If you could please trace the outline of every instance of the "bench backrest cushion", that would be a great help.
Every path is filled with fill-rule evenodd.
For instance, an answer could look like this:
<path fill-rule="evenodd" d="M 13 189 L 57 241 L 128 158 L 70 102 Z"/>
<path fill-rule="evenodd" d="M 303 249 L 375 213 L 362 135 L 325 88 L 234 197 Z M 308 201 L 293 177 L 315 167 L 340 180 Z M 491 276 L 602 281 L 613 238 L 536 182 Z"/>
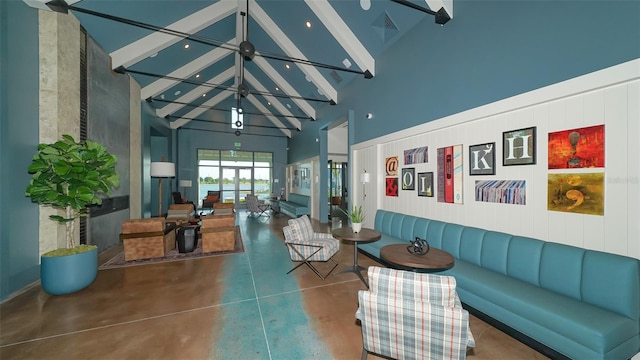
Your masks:
<path fill-rule="evenodd" d="M 302 205 L 306 207 L 309 207 L 309 203 L 310 197 L 306 195 L 297 194 L 293 193 L 290 193 L 287 199 L 287 201 Z"/>
<path fill-rule="evenodd" d="M 582 282 L 581 292 L 583 301 L 618 313 L 634 319 L 640 319 L 640 273 L 639 262 L 635 259 L 618 255 L 589 250 L 584 253 L 583 261 Z"/>
<path fill-rule="evenodd" d="M 522 281 L 529 283 L 533 285 L 540 286 L 539 276 L 540 266 L 540 259 L 543 247 L 545 242 L 535 239 L 519 236 L 513 236 L 509 242 L 507 261 L 507 275 Z"/>
<path fill-rule="evenodd" d="M 583 266 L 584 249 L 579 248 L 556 243 L 545 243 L 542 252 L 540 260 L 540 286 L 558 293 L 580 300 L 581 298 L 581 288 L 580 290 Z"/>
<path fill-rule="evenodd" d="M 505 275 L 507 274 L 507 263 L 509 244 L 512 236 L 504 233 L 493 231 L 486 231 L 486 232 L 483 238 L 481 258 L 481 266 L 488 269 L 499 273 Z"/>
<path fill-rule="evenodd" d="M 478 266 L 482 266 L 481 257 L 483 246 L 483 240 L 487 231 L 472 227 L 465 227 L 462 231 L 460 245 L 460 258 L 468 262 Z"/>
<path fill-rule="evenodd" d="M 443 234 L 446 223 L 441 221 L 431 220 L 431 221 L 427 230 L 427 240 L 431 246 L 441 249 L 443 249 L 442 244 Z"/>
<path fill-rule="evenodd" d="M 461 237 L 464 226 L 456 224 L 447 223 L 443 229 L 442 238 L 442 247 L 441 249 L 448 252 L 456 258 L 460 258 L 460 247 Z"/>

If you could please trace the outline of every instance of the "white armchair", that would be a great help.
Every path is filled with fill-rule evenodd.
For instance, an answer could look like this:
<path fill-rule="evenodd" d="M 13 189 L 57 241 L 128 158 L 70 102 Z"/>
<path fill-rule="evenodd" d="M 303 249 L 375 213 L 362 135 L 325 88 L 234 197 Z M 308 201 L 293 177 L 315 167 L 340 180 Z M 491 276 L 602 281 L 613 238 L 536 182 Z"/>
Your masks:
<path fill-rule="evenodd" d="M 417 273 L 372 266 L 368 268 L 369 291 L 360 290 L 358 294 L 359 308 L 356 313 L 356 318 L 360 320 L 362 326 L 363 342 L 362 360 L 366 359 L 369 352 L 396 359 L 465 359 L 467 347 L 475 347 L 475 342 L 468 324 L 469 314 L 462 307 L 456 291 L 456 282 L 454 277 Z"/>
<path fill-rule="evenodd" d="M 259 200 L 257 196 L 250 194 L 246 194 L 246 200 L 247 210 L 250 216 L 257 215 L 257 217 L 264 215 L 270 217 L 267 211 L 271 208 L 269 204 L 265 204 L 263 200 Z"/>
<path fill-rule="evenodd" d="M 317 276 L 324 280 L 336 268 L 338 264 L 332 257 L 339 251 L 340 246 L 340 242 L 329 233 L 315 233 L 307 214 L 298 218 L 288 220 L 289 225 L 283 228 L 285 243 L 288 248 L 291 260 L 299 263 L 286 273 L 288 274 L 304 264 L 308 266 Z M 317 261 L 330 263 L 331 268 L 322 274 L 311 262 L 317 262 Z"/>

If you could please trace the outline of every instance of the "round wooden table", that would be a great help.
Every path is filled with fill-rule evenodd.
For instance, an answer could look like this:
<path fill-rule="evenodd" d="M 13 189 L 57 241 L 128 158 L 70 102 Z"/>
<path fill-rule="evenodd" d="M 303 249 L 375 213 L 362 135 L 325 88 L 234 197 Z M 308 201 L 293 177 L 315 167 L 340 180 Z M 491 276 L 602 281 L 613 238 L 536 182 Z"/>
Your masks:
<path fill-rule="evenodd" d="M 454 266 L 455 260 L 453 256 L 447 252 L 436 248 L 431 247 L 429 252 L 424 255 L 416 255 L 408 252 L 407 247 L 410 245 L 400 244 L 395 244 L 382 247 L 380 253 L 381 259 L 392 265 L 402 268 L 422 272 L 436 272 L 446 270 Z"/>
<path fill-rule="evenodd" d="M 336 229 L 332 231 L 332 235 L 337 239 L 347 242 L 352 242 L 354 246 L 354 258 L 353 265 L 337 273 L 351 272 L 355 273 L 368 288 L 368 285 L 361 273 L 361 270 L 365 270 L 365 268 L 358 265 L 358 243 L 363 242 L 372 242 L 380 239 L 381 235 L 378 231 L 363 227 L 359 233 L 354 233 L 351 227 L 341 227 L 343 228 Z"/>

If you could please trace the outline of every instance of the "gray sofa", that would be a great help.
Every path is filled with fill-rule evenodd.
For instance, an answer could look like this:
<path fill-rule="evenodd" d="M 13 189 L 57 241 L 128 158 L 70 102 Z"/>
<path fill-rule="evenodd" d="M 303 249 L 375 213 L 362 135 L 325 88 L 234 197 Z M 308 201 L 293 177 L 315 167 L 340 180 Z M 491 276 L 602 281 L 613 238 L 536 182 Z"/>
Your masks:
<path fill-rule="evenodd" d="M 310 215 L 310 211 L 309 207 L 310 197 L 305 195 L 297 194 L 293 193 L 289 195 L 287 200 L 279 202 L 280 212 L 284 213 L 292 217 L 298 217 L 304 215 Z"/>
<path fill-rule="evenodd" d="M 380 250 L 385 244 L 408 243 L 416 237 L 426 238 L 431 246 L 447 251 L 455 257 L 455 267 L 439 274 L 455 276 L 460 300 L 466 305 L 524 335 L 562 355 L 575 359 L 628 359 L 640 351 L 640 263 L 638 259 L 471 227 L 386 211 L 377 210 L 374 228 L 383 234 L 379 241 L 358 245 L 360 251 L 376 258 L 380 258 Z"/>

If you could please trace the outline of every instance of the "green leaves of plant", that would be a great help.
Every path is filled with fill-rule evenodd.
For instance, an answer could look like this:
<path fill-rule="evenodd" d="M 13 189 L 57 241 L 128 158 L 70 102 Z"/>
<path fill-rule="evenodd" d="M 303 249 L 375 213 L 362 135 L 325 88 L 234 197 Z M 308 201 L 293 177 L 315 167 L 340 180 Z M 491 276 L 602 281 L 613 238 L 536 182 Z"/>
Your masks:
<path fill-rule="evenodd" d="M 111 190 L 119 185 L 119 176 L 115 170 L 116 157 L 110 154 L 104 146 L 96 142 L 89 140 L 77 142 L 69 135 L 63 135 L 62 139 L 52 144 L 38 144 L 38 153 L 34 155 L 32 163 L 27 170 L 33 175 L 25 193 L 34 202 L 64 209 L 68 207 L 72 208 L 72 217 L 66 218 L 56 215 L 51 216 L 51 219 L 60 222 L 67 222 L 85 214 L 87 205 L 102 204 L 101 194 L 109 195 Z"/>

